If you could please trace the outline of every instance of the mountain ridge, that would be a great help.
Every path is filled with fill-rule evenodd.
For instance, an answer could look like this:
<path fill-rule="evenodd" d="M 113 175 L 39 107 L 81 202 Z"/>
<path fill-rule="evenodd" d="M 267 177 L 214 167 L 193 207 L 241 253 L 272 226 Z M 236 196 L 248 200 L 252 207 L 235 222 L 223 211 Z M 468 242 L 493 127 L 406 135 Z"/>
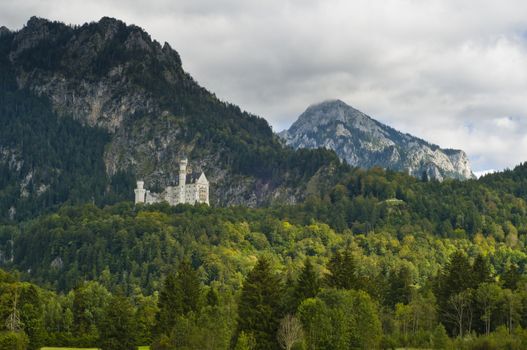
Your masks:
<path fill-rule="evenodd" d="M 376 120 L 338 99 L 333 99 L 310 105 L 287 130 L 277 133 L 289 145 L 295 148 L 315 148 L 322 147 L 334 150 L 340 158 L 353 166 L 368 168 L 376 166 L 399 171 L 404 171 L 416 177 L 424 176 L 440 180 L 447 178 L 464 179 L 474 178 L 467 156 L 463 151 L 452 149 L 443 149 L 439 146 L 407 133 L 403 133 Z"/>
<path fill-rule="evenodd" d="M 0 181 L 0 191 L 8 191 L 0 205 L 1 216 L 25 200 L 31 212 L 39 209 L 29 202 L 43 196 L 50 196 L 49 204 L 58 205 L 65 201 L 88 200 L 92 197 L 98 203 L 107 201 L 113 188 L 120 200 L 133 197 L 133 179 L 143 179 L 149 188 L 162 188 L 172 183 L 178 172 L 178 160 L 184 156 L 188 157 L 195 171 L 204 171 L 211 182 L 211 201 L 216 205 L 236 205 L 259 206 L 274 202 L 293 203 L 300 201 L 308 194 L 307 183 L 318 183 L 322 174 L 332 173 L 339 167 L 338 158 L 329 152 L 311 151 L 295 152 L 283 146 L 265 119 L 243 111 L 236 105 L 222 101 L 195 81 L 183 68 L 179 54 L 166 43 L 162 45 L 139 27 L 105 16 L 100 21 L 71 26 L 33 16 L 23 28 L 17 31 L 4 30 L 0 38 L 0 72 L 1 100 L 11 102 L 5 105 L 0 120 L 12 130 L 29 129 L 39 118 L 39 110 L 44 111 L 57 130 L 53 134 L 57 144 L 51 144 L 45 132 L 40 135 L 24 133 L 25 140 L 13 140 L 8 148 L 0 139 L 0 159 L 0 172 L 6 172 L 5 181 Z M 90 128 L 107 135 L 92 146 L 90 138 L 78 142 L 76 154 L 83 148 L 97 150 L 85 164 L 85 172 L 90 180 L 82 184 L 72 178 L 73 185 L 57 190 L 60 181 L 53 174 L 62 174 L 64 182 L 76 170 L 70 165 L 77 156 L 71 154 L 60 163 L 56 158 L 63 157 L 64 148 L 60 140 L 68 138 L 62 125 L 66 119 L 78 122 L 73 133 L 78 136 Z M 27 144 L 39 144 L 41 149 L 49 148 L 37 164 L 26 161 L 33 156 L 22 151 Z M 105 170 L 104 178 L 95 186 L 95 162 Z M 18 172 L 10 165 L 13 153 L 24 167 Z M 21 111 L 19 106 L 25 100 L 30 111 Z M 22 189 L 28 196 L 21 197 Z M 53 196 L 58 191 L 60 199 Z M 38 104 L 38 109 L 29 108 Z"/>

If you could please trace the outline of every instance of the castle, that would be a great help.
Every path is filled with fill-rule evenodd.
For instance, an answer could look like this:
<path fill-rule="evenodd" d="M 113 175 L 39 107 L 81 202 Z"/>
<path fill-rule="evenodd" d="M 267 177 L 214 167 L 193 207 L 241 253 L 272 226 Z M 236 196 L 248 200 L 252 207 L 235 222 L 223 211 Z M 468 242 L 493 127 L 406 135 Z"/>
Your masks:
<path fill-rule="evenodd" d="M 148 190 L 144 189 L 144 181 L 137 181 L 137 188 L 134 190 L 135 194 L 135 204 L 142 203 L 148 204 L 157 203 L 165 201 L 171 205 L 175 205 L 184 203 L 188 204 L 203 203 L 209 204 L 209 182 L 203 172 L 199 173 L 193 173 L 187 174 L 187 168 L 188 160 L 185 158 L 179 162 L 179 173 L 178 180 L 174 186 L 169 186 L 160 194 L 151 192 Z"/>

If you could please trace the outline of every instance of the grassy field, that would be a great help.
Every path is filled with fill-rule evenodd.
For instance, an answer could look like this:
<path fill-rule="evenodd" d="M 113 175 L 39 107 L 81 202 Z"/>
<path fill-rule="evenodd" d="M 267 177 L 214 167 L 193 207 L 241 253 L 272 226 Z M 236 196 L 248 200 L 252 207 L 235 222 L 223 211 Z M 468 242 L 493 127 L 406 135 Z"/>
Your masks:
<path fill-rule="evenodd" d="M 100 350 L 97 348 L 81 348 L 57 347 L 44 347 L 40 349 L 43 350 Z"/>
<path fill-rule="evenodd" d="M 56 347 L 44 347 L 39 350 L 100 350 L 96 348 L 82 348 Z M 148 350 L 150 349 L 149 346 L 140 346 L 139 345 L 138 350 Z"/>

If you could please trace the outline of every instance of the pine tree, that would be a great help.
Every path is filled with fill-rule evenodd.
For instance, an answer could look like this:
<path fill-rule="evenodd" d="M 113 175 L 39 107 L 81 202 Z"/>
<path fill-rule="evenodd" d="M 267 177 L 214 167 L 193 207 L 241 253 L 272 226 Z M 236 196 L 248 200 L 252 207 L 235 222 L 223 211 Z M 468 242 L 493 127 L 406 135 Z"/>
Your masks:
<path fill-rule="evenodd" d="M 439 278 L 438 283 L 438 298 L 445 301 L 451 296 L 449 295 L 457 294 L 465 290 L 474 286 L 473 278 L 471 278 L 473 271 L 473 267 L 471 266 L 467 256 L 459 251 L 454 253 L 449 263 L 445 268 Z"/>
<path fill-rule="evenodd" d="M 388 279 L 387 304 L 393 307 L 398 303 L 409 304 L 412 294 L 411 286 L 413 282 L 411 272 L 405 265 L 396 272 L 393 270 Z"/>
<path fill-rule="evenodd" d="M 320 280 L 318 276 L 310 259 L 307 258 L 303 268 L 298 278 L 295 286 L 294 295 L 297 307 L 301 302 L 306 299 L 315 297 L 320 291 Z"/>
<path fill-rule="evenodd" d="M 197 271 L 192 266 L 189 261 L 185 260 L 179 264 L 177 279 L 178 288 L 181 294 L 180 307 L 182 314 L 186 314 L 192 311 L 197 312 L 199 311 L 201 304 L 201 287 L 199 277 Z"/>
<path fill-rule="evenodd" d="M 211 287 L 207 293 L 206 298 L 207 306 L 218 306 L 219 302 L 219 296 L 217 291 L 215 288 Z"/>
<path fill-rule="evenodd" d="M 473 288 L 477 288 L 481 283 L 492 282 L 490 266 L 489 262 L 487 258 L 480 254 L 476 258 L 474 262 L 472 270 L 474 271 L 472 275 L 473 279 Z"/>
<path fill-rule="evenodd" d="M 169 334 L 175 325 L 176 321 L 178 315 L 185 315 L 191 312 L 198 312 L 201 305 L 201 287 L 197 271 L 193 269 L 191 264 L 185 260 L 180 263 L 176 274 L 172 272 L 168 274 L 160 294 L 158 303 L 159 311 L 156 317 L 156 321 L 155 334 L 158 336 L 162 334 Z"/>
<path fill-rule="evenodd" d="M 100 343 L 102 348 L 106 350 L 136 350 L 136 339 L 135 339 L 137 328 L 134 309 L 130 301 L 125 296 L 117 295 L 112 298 L 105 311 L 105 315 L 102 326 L 100 330 Z"/>
<path fill-rule="evenodd" d="M 465 316 L 463 311 L 467 304 L 470 304 L 470 291 L 474 284 L 474 279 L 472 275 L 473 271 L 473 267 L 471 266 L 467 256 L 460 251 L 452 255 L 451 260 L 438 277 L 435 292 L 440 312 L 441 321 L 446 325 L 449 324 L 457 326 L 458 334 L 462 334 Z M 452 322 L 451 319 L 456 319 L 456 322 Z M 456 328 L 450 330 L 455 332 Z"/>
<path fill-rule="evenodd" d="M 440 322 L 433 331 L 432 335 L 431 336 L 431 341 L 434 349 L 445 349 L 449 348 L 449 346 L 450 340 L 446 331 L 444 327 Z"/>
<path fill-rule="evenodd" d="M 510 264 L 512 265 L 509 265 L 502 277 L 503 283 L 503 287 L 512 290 L 516 290 L 521 278 L 521 273 L 518 269 L 518 267 L 514 264 Z"/>
<path fill-rule="evenodd" d="M 245 332 L 253 335 L 256 343 L 254 350 L 265 350 L 280 349 L 276 339 L 276 335 L 282 315 L 282 311 L 280 307 L 282 296 L 282 287 L 280 278 L 272 273 L 269 259 L 261 257 L 258 261 L 255 267 L 248 275 L 244 283 L 238 309 L 238 333 Z"/>
<path fill-rule="evenodd" d="M 349 249 L 347 249 L 342 253 L 337 251 L 328 264 L 328 268 L 331 274 L 327 276 L 326 282 L 329 287 L 340 289 L 360 289 L 363 287 L 356 275 L 356 269 L 354 260 Z"/>
<path fill-rule="evenodd" d="M 167 275 L 159 295 L 159 299 L 158 303 L 159 311 L 156 316 L 156 325 L 154 330 L 156 335 L 169 334 L 175 323 L 175 315 L 180 314 L 181 312 L 181 299 L 179 289 L 177 285 L 177 281 L 176 274 L 172 272 Z"/>

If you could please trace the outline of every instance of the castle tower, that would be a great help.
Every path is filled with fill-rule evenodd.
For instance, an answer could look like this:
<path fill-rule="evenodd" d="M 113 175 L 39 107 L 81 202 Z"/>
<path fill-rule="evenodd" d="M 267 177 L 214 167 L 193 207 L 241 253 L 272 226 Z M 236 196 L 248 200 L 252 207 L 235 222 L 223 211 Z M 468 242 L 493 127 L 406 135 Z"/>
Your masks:
<path fill-rule="evenodd" d="M 137 188 L 134 190 L 135 194 L 135 204 L 141 203 L 145 203 L 146 190 L 144 188 L 144 181 L 137 181 Z"/>
<path fill-rule="evenodd" d="M 187 172 L 187 167 L 188 161 L 186 157 L 182 159 L 181 158 L 179 165 L 179 199 L 178 203 L 185 203 L 185 188 Z"/>

